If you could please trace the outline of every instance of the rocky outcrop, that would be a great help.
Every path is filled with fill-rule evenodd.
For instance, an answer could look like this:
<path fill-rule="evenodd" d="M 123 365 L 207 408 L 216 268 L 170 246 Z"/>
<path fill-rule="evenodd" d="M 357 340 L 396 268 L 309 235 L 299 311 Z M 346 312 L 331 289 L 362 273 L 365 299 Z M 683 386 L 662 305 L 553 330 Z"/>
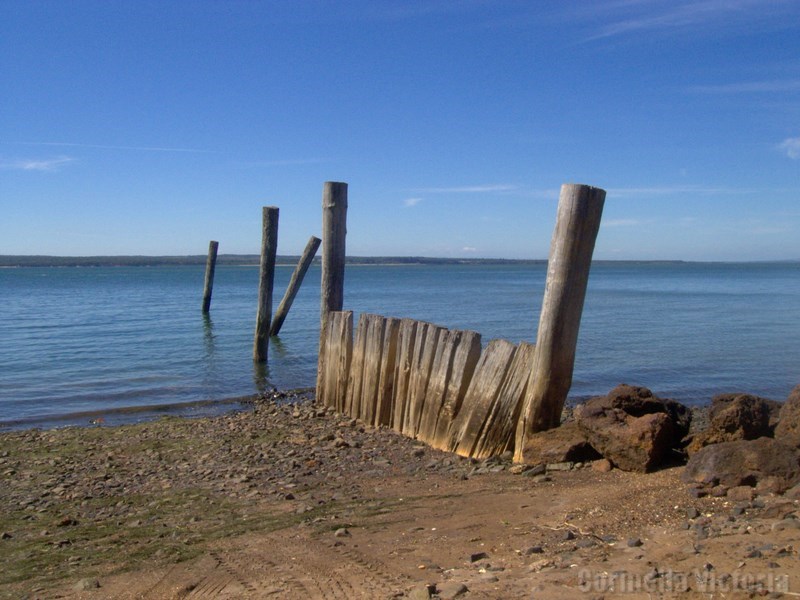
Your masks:
<path fill-rule="evenodd" d="M 524 449 L 522 463 L 530 465 L 591 461 L 600 458 L 600 454 L 591 446 L 585 434 L 577 425 L 576 421 L 569 421 L 558 427 L 531 435 L 528 439 Z"/>
<path fill-rule="evenodd" d="M 800 384 L 793 389 L 788 398 L 781 408 L 779 415 L 779 422 L 775 428 L 775 438 L 785 444 L 795 448 L 800 448 Z"/>
<path fill-rule="evenodd" d="M 692 454 L 711 444 L 740 440 L 751 440 L 771 435 L 770 420 L 771 411 L 769 401 L 765 399 L 747 394 L 723 394 L 714 397 L 709 411 L 709 426 L 704 430 L 696 434 L 688 446 L 687 451 Z"/>
<path fill-rule="evenodd" d="M 708 445 L 692 455 L 682 476 L 684 481 L 712 487 L 721 486 L 728 488 L 745 485 L 758 488 L 775 493 L 781 493 L 800 482 L 800 457 L 797 450 L 771 438 L 762 437 L 755 440 L 739 440 Z"/>
<path fill-rule="evenodd" d="M 578 426 L 593 447 L 620 469 L 643 472 L 651 471 L 667 462 L 688 432 L 691 421 L 691 413 L 686 407 L 674 401 L 659 399 L 646 388 L 623 385 L 615 387 L 607 396 L 593 398 L 574 410 Z"/>

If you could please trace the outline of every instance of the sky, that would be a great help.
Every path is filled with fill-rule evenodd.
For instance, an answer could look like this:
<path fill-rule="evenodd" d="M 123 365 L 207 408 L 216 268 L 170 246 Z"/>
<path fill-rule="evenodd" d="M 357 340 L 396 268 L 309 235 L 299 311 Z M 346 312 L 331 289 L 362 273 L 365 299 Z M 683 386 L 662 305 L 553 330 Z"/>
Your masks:
<path fill-rule="evenodd" d="M 280 207 L 278 253 L 299 255 L 311 235 L 320 235 L 322 186 L 325 181 L 348 182 L 348 255 L 543 259 L 548 254 L 561 184 L 582 182 L 608 191 L 594 258 L 640 260 L 800 260 L 800 3 L 796 0 L 489 0 L 157 0 L 0 0 L 0 254 L 95 255 L 204 255 L 212 238 L 220 242 L 220 253 L 259 253 L 262 205 Z"/>

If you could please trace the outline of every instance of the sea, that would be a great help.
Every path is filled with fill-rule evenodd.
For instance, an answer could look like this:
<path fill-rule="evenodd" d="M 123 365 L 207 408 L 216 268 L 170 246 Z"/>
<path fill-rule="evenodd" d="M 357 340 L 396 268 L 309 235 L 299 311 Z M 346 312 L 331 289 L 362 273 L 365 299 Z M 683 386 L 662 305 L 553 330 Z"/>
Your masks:
<path fill-rule="evenodd" d="M 154 267 L 32 267 L 0 269 L 0 429 L 137 421 L 165 413 L 204 415 L 236 408 L 240 398 L 259 392 L 314 387 L 319 326 L 319 267 L 311 267 L 279 336 L 270 341 L 268 366 L 252 363 L 259 268 L 250 266 L 217 266 L 210 315 L 201 314 L 204 266 L 158 266 Z M 596 262 L 592 267 L 579 336 L 570 402 L 605 393 L 619 383 L 646 386 L 658 395 L 692 405 L 706 404 L 716 394 L 740 391 L 782 401 L 800 381 L 800 263 Z M 492 338 L 534 342 L 545 284 L 546 263 L 478 264 L 347 266 L 345 280 L 345 309 L 360 313 L 413 318 L 452 328 L 478 331 L 485 343 Z M 281 300 L 293 267 L 276 268 L 274 306 Z"/>

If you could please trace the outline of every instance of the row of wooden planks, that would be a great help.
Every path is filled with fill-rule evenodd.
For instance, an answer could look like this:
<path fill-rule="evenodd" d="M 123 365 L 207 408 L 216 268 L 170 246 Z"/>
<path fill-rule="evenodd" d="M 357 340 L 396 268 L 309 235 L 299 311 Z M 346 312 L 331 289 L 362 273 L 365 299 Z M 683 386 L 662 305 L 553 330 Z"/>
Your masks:
<path fill-rule="evenodd" d="M 492 340 L 482 349 L 480 334 L 472 331 L 450 330 L 427 322 L 362 314 L 353 337 L 353 313 L 349 311 L 332 311 L 329 316 L 321 341 L 318 370 L 317 401 L 375 427 L 385 426 L 442 450 L 455 452 L 463 456 L 482 458 L 513 450 L 523 432 L 517 430 L 526 390 L 533 365 L 534 345 L 524 342 L 517 345 L 502 339 Z"/>

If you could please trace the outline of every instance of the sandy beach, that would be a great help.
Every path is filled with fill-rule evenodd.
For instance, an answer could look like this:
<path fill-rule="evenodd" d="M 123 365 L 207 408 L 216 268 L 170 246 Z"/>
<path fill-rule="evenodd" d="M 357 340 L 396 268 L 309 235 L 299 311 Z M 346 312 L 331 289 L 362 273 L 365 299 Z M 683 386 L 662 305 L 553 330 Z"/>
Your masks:
<path fill-rule="evenodd" d="M 170 418 L 135 425 L 18 431 L 0 434 L 2 568 L 0 598 L 611 598 L 789 598 L 800 594 L 798 499 L 743 490 L 720 497 L 697 497 L 680 479 L 683 466 L 643 474 L 601 469 L 601 462 L 525 468 L 497 458 L 479 462 L 436 451 L 388 430 L 374 430 L 317 406 L 308 398 L 276 393 L 254 400 L 253 410 L 202 419 Z"/>

